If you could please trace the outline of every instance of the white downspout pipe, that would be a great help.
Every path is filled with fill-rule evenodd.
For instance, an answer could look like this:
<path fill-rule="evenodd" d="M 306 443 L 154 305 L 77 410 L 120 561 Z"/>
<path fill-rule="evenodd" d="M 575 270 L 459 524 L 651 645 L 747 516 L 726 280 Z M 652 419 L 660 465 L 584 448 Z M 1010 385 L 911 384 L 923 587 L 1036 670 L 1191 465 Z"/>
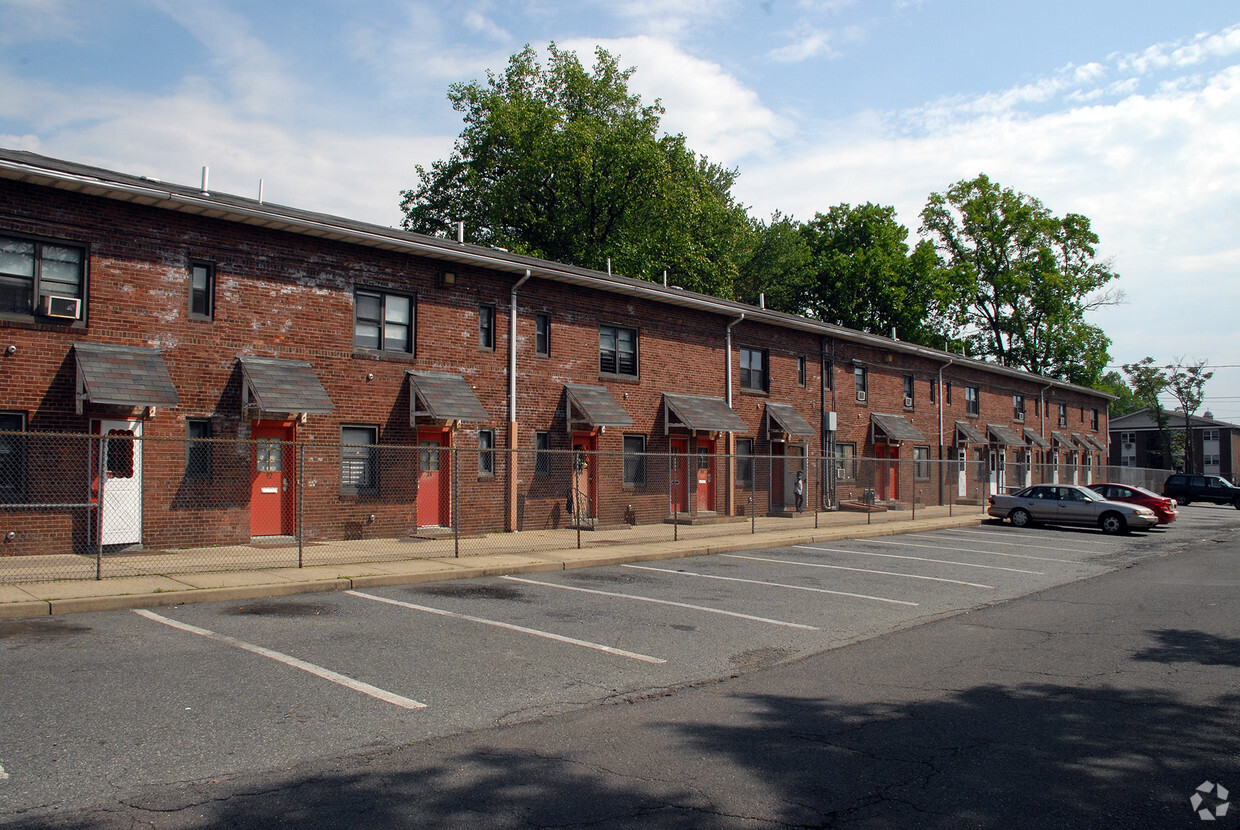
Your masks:
<path fill-rule="evenodd" d="M 531 276 L 530 270 L 526 269 L 523 275 L 512 287 L 510 293 L 508 374 L 509 387 L 508 392 L 508 494 L 506 516 L 506 524 L 509 532 L 517 532 L 517 458 L 516 451 L 518 447 L 517 402 L 517 291 Z"/>
<path fill-rule="evenodd" d="M 943 381 L 943 370 L 954 364 L 954 358 L 949 360 L 938 369 L 938 427 L 940 447 L 940 461 L 944 461 L 943 454 L 943 449 L 946 445 L 944 441 L 944 405 L 945 389 Z"/>
<path fill-rule="evenodd" d="M 727 485 L 725 503 L 725 514 L 734 516 L 736 512 L 735 499 L 735 454 L 734 433 L 728 433 L 726 449 L 727 453 Z M 727 389 L 725 398 L 727 406 L 731 409 L 733 400 L 733 377 L 731 356 L 732 352 L 732 328 L 744 320 L 746 315 L 743 311 L 739 317 L 727 324 L 725 331 L 726 357 L 725 373 Z"/>
<path fill-rule="evenodd" d="M 742 312 L 740 316 L 728 324 L 725 329 L 726 339 L 726 364 L 725 369 L 727 390 L 726 393 L 726 403 L 731 409 L 733 398 L 733 377 L 731 357 L 732 351 L 732 327 L 746 319 L 746 315 Z"/>
<path fill-rule="evenodd" d="M 523 276 L 512 286 L 510 294 L 509 341 L 509 364 L 508 368 L 509 380 L 509 423 L 515 426 L 517 405 L 516 392 L 517 321 L 517 293 L 519 288 L 532 277 L 530 270 L 526 269 Z"/>

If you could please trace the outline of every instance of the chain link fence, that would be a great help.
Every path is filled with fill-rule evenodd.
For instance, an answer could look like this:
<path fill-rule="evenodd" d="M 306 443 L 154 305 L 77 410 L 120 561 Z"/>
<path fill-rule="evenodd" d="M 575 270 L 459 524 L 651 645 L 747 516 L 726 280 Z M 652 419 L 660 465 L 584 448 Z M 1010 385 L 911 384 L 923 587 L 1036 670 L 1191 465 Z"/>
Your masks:
<path fill-rule="evenodd" d="M 354 443 L 339 444 L 253 440 L 139 438 L 129 434 L 0 433 L 0 583 L 233 570 L 273 569 L 539 551 L 759 533 L 795 527 L 910 520 L 921 516 L 984 512 L 989 494 L 1045 481 L 1118 481 L 1159 489 L 1167 472 L 1129 468 L 1076 468 L 1008 465 L 980 459 L 810 458 L 794 444 L 768 455 L 697 452 L 607 452 L 581 449 L 507 450 L 496 448 L 370 444 L 362 432 Z"/>

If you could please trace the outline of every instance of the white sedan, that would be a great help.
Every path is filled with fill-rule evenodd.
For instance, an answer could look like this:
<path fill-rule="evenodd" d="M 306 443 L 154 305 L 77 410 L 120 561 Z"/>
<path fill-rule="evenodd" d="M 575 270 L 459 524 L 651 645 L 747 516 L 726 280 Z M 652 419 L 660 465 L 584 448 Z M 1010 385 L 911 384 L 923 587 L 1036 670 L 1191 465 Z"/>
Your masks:
<path fill-rule="evenodd" d="M 1010 495 L 994 495 L 989 498 L 988 516 L 1010 520 L 1014 526 L 1023 527 L 1040 522 L 1055 524 L 1096 525 L 1105 533 L 1112 534 L 1126 533 L 1134 529 L 1145 529 L 1157 525 L 1157 516 L 1148 508 L 1136 505 L 1105 500 L 1096 492 L 1082 486 L 1066 484 L 1045 484 L 1031 486 Z"/>

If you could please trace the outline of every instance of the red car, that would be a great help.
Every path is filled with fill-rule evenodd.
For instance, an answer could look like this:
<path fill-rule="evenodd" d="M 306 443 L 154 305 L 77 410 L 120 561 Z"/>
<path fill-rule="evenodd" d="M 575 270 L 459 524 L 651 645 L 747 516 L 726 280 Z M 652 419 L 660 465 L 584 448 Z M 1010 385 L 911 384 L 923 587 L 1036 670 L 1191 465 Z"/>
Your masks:
<path fill-rule="evenodd" d="M 1105 483 L 1087 485 L 1107 500 L 1132 503 L 1146 507 L 1153 511 L 1158 518 L 1158 524 L 1167 524 L 1173 522 L 1178 514 L 1176 500 L 1162 496 L 1139 486 Z"/>

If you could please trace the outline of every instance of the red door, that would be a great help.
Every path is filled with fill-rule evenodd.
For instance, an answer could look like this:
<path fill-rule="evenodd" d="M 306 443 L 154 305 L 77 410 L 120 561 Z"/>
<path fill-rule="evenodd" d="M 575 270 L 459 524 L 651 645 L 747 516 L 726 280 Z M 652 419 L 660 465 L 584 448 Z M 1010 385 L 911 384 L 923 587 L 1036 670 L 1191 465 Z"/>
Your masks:
<path fill-rule="evenodd" d="M 295 438 L 295 425 L 283 422 L 257 422 L 253 428 L 251 515 L 251 536 L 292 535 L 294 531 L 295 461 L 292 444 Z"/>
<path fill-rule="evenodd" d="M 449 434 L 445 429 L 419 429 L 419 475 L 417 497 L 417 519 L 419 527 L 449 527 L 451 523 L 451 495 L 450 488 L 451 478 L 449 444 Z"/>
<path fill-rule="evenodd" d="M 714 454 L 715 444 L 713 440 L 698 438 L 696 444 L 696 499 L 698 512 L 713 512 L 715 508 L 714 468 L 715 464 Z"/>
<path fill-rule="evenodd" d="M 899 498 L 899 447 L 885 444 L 875 444 L 875 451 L 877 469 L 875 478 L 876 486 L 876 495 L 879 500 L 895 500 Z"/>
<path fill-rule="evenodd" d="M 671 460 L 669 473 L 671 477 L 670 488 L 671 507 L 674 513 L 688 513 L 689 480 L 688 461 L 688 438 L 671 438 L 670 443 Z"/>
<path fill-rule="evenodd" d="M 597 518 L 597 484 L 596 465 L 597 436 L 587 433 L 576 433 L 573 437 L 573 474 L 574 518 L 581 520 Z"/>

